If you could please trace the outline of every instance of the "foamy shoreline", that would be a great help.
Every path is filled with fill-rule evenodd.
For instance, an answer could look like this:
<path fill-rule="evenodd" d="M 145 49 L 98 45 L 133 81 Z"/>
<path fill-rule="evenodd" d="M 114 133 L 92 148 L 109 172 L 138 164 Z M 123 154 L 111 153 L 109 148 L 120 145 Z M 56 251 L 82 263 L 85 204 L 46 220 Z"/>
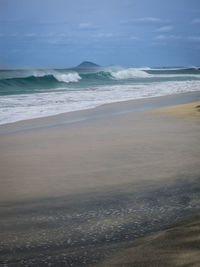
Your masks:
<path fill-rule="evenodd" d="M 194 80 L 192 81 L 172 81 L 147 83 L 118 84 L 112 85 L 112 84 L 93 86 L 89 84 L 87 88 L 58 88 L 55 90 L 50 90 L 32 93 L 4 95 L 0 97 L 0 124 L 9 123 L 36 118 L 40 118 L 48 116 L 52 116 L 63 113 L 94 108 L 105 104 L 114 103 L 120 101 L 125 101 L 149 98 L 154 97 L 165 96 L 173 94 L 177 94 L 187 92 L 192 92 L 199 91 L 200 85 L 200 80 Z"/>
<path fill-rule="evenodd" d="M 117 114 L 133 112 L 169 106 L 173 105 L 182 104 L 189 102 L 194 101 L 200 98 L 200 91 L 191 92 L 183 93 L 161 96 L 150 97 L 124 101 L 103 104 L 96 107 L 80 110 L 69 112 L 61 113 L 54 115 L 36 118 L 9 123 L 3 124 L 0 125 L 0 134 L 3 134 L 11 132 L 16 132 L 26 130 L 38 129 L 48 127 L 53 127 L 61 125 L 70 124 L 88 120 L 100 117 L 112 116 Z"/>

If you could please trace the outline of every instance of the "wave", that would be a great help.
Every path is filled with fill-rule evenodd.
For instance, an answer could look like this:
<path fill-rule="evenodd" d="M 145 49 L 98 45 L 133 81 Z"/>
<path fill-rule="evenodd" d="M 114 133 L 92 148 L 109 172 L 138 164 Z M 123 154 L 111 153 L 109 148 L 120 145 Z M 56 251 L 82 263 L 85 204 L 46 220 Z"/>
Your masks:
<path fill-rule="evenodd" d="M 116 79 L 120 79 L 118 80 L 124 79 L 141 78 L 147 78 L 152 76 L 145 71 L 141 69 L 131 68 L 126 68 L 128 69 L 124 69 L 116 71 L 112 71 L 110 72 L 113 78 L 114 77 Z"/>
<path fill-rule="evenodd" d="M 108 80 L 112 79 L 112 77 L 111 72 L 107 71 L 98 71 L 96 72 L 92 72 L 84 73 L 80 74 L 83 79 L 92 80 L 96 79 L 97 80 Z"/>
<path fill-rule="evenodd" d="M 95 70 L 87 69 L 80 71 L 73 69 L 57 69 L 35 70 L 18 70 L 6 71 L 0 70 L 0 95 L 18 94 L 42 92 L 46 90 L 64 90 L 72 87 L 88 89 L 91 86 L 119 84 L 130 83 L 138 83 L 172 81 L 183 81 L 200 80 L 200 72 L 199 68 L 160 68 L 154 69 L 146 67 L 144 68 L 132 68 L 110 67 Z"/>
<path fill-rule="evenodd" d="M 60 74 L 54 74 L 53 76 L 60 82 L 70 83 L 71 82 L 79 82 L 77 81 L 81 80 L 81 78 L 78 73 L 74 72 L 75 73 L 68 73 L 66 74 L 62 73 L 64 74 L 58 73 Z"/>
<path fill-rule="evenodd" d="M 118 68 L 112 69 L 108 68 L 102 71 L 83 74 L 80 76 L 84 79 L 99 79 L 120 80 L 135 80 L 137 81 L 141 79 L 144 80 L 144 79 L 157 78 L 178 78 L 182 77 L 182 78 L 186 77 L 195 78 L 200 78 L 200 72 L 197 68 L 179 69 L 152 69 L 147 67 L 145 68 L 125 68 L 127 69 Z"/>
<path fill-rule="evenodd" d="M 131 68 L 127 69 L 115 70 L 110 70 L 106 69 L 101 71 L 93 72 L 89 72 L 80 73 L 73 71 L 73 72 L 39 71 L 34 71 L 31 73 L 23 74 L 21 78 L 19 76 L 11 78 L 0 79 L 0 94 L 9 94 L 22 92 L 20 93 L 26 93 L 32 90 L 38 90 L 68 87 L 68 84 L 77 83 L 82 80 L 88 85 L 92 82 L 97 83 L 101 81 L 105 82 L 110 81 L 127 79 L 140 78 L 147 78 L 151 76 L 144 71 L 138 69 Z"/>
<path fill-rule="evenodd" d="M 50 72 L 46 74 L 44 74 L 40 72 L 34 72 L 32 76 L 18 77 L 12 78 L 0 79 L 0 94 L 4 95 L 5 94 L 19 93 L 25 93 L 31 90 L 44 89 L 58 88 L 58 87 L 63 85 L 64 86 L 69 83 L 79 82 L 77 81 L 81 80 L 81 78 L 78 73 L 74 72 L 68 73 L 58 73 L 54 72 L 54 73 Z"/>
<path fill-rule="evenodd" d="M 144 78 L 148 78 L 153 76 L 149 74 L 145 71 L 150 69 L 148 68 L 143 69 L 135 68 L 128 68 L 124 69 L 120 68 L 105 68 L 104 70 L 95 72 L 92 72 L 81 74 L 81 77 L 85 79 L 101 79 L 106 80 L 104 79 L 111 80 L 122 80 L 129 79 Z"/>
<path fill-rule="evenodd" d="M 198 67 L 192 68 L 155 68 L 147 70 L 148 73 L 151 74 L 155 75 L 160 74 L 170 74 L 177 75 L 175 74 L 187 75 L 191 75 L 191 74 L 195 75 L 199 75 L 200 73 L 200 69 Z"/>

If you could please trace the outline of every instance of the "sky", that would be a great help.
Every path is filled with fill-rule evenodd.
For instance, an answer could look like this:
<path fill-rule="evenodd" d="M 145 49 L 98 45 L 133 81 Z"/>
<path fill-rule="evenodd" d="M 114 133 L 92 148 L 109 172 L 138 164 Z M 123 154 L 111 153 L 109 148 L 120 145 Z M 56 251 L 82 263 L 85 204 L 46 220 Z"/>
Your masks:
<path fill-rule="evenodd" d="M 101 65 L 115 65 L 140 67 L 149 66 L 200 66 L 200 0 L 0 0 L 0 68 L 6 68 L 29 67 L 61 67 L 74 66 L 83 61 L 91 61 Z"/>

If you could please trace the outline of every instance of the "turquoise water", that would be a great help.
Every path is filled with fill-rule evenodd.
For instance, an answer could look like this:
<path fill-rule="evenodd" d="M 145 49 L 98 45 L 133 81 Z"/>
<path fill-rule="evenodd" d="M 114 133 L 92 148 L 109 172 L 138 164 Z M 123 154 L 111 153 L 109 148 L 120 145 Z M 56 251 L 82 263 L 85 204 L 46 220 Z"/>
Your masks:
<path fill-rule="evenodd" d="M 95 86 L 124 84 L 153 82 L 176 81 L 183 81 L 200 80 L 200 72 L 197 68 L 161 69 L 152 69 L 148 68 L 144 69 L 130 68 L 122 69 L 124 68 L 100 68 L 95 70 L 87 69 L 59 69 L 25 70 L 0 70 L 0 95 L 21 94 L 28 93 L 45 92 L 49 90 L 49 92 L 60 89 L 60 90 L 74 88 L 83 88 L 84 91 L 88 87 Z"/>
<path fill-rule="evenodd" d="M 133 68 L 109 67 L 101 68 L 89 69 L 68 68 L 64 69 L 35 69 L 13 70 L 0 70 L 0 124 L 10 122 L 26 119 L 46 116 L 71 111 L 95 107 L 101 104 L 140 98 L 172 94 L 184 92 L 196 91 L 200 90 L 200 70 L 197 68 Z"/>

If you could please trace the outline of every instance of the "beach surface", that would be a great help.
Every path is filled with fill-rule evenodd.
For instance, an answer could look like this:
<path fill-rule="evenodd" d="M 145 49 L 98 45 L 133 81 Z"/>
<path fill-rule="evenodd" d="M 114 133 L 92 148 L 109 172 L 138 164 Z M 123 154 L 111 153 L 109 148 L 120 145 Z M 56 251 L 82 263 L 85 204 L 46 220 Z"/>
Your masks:
<path fill-rule="evenodd" d="M 199 139 L 200 125 L 199 117 L 192 118 L 188 116 L 181 118 L 165 112 L 151 112 L 152 109 L 183 104 L 200 99 L 200 92 L 191 93 L 104 105 L 95 109 L 63 114 L 56 116 L 19 122 L 0 126 L 0 179 L 1 183 L 0 192 L 0 212 L 1 220 L 0 247 L 1 251 L 0 262 L 6 266 L 79 266 L 94 264 L 110 256 L 119 250 L 128 246 L 134 240 L 147 234 L 163 229 L 168 225 L 185 216 L 198 212 L 200 207 L 200 164 L 199 160 L 200 152 Z"/>
<path fill-rule="evenodd" d="M 146 236 L 148 237 L 141 238 L 136 241 L 132 243 L 130 247 L 123 250 L 114 256 L 110 259 L 95 266 L 98 267 L 115 267 L 132 266 L 136 267 L 143 266 L 148 266 L 152 267 L 157 266 L 174 266 L 172 267 L 181 266 L 191 266 L 198 267 L 200 262 L 200 239 L 199 235 L 200 227 L 200 214 L 196 214 L 178 222 L 175 225 L 171 226 L 165 230 Z"/>
<path fill-rule="evenodd" d="M 185 118 L 194 118 L 199 119 L 200 115 L 200 100 L 196 101 L 195 101 L 188 103 L 172 106 L 161 108 L 160 108 L 153 110 L 154 112 L 171 115 L 173 116 Z"/>

